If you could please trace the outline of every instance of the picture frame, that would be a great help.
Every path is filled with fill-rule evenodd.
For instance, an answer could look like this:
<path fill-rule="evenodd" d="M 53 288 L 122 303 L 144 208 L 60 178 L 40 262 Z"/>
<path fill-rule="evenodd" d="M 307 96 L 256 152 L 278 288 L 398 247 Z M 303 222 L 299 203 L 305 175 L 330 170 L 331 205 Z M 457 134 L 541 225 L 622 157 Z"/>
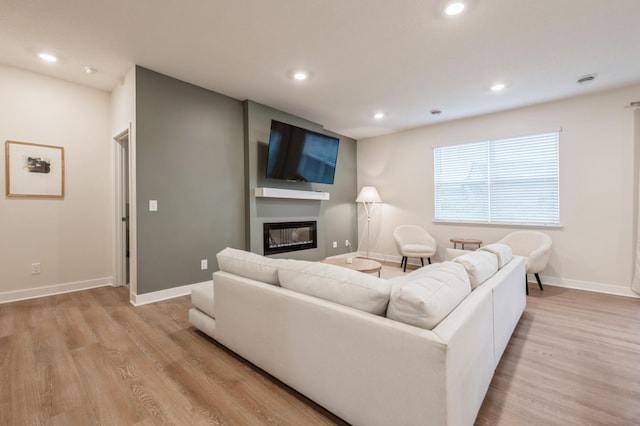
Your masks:
<path fill-rule="evenodd" d="M 5 144 L 6 197 L 59 198 L 64 198 L 65 181 L 64 164 L 64 148 L 59 146 L 37 144 L 33 143 L 12 141 L 7 140 Z"/>

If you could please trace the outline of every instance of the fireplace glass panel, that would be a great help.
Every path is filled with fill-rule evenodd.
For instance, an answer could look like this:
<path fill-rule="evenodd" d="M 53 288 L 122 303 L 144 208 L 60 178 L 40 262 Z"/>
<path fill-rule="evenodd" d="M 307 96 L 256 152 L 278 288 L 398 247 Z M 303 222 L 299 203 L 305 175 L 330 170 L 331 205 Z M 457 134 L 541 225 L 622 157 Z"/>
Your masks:
<path fill-rule="evenodd" d="M 313 248 L 317 248 L 317 222 L 312 221 L 308 222 L 293 222 L 263 223 L 264 237 L 264 253 L 265 255 L 295 251 Z"/>

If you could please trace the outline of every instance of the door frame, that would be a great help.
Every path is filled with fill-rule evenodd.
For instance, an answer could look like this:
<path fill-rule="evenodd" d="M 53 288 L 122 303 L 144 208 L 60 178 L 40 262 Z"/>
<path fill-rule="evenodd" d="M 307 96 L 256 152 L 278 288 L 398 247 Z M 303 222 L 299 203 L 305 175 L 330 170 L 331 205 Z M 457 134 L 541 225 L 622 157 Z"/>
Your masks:
<path fill-rule="evenodd" d="M 126 285 L 126 242 L 125 237 L 126 224 L 123 224 L 123 218 L 125 214 L 126 204 L 124 201 L 124 173 L 128 171 L 129 217 L 129 267 L 130 279 L 128 283 L 131 289 L 132 276 L 131 237 L 133 235 L 131 219 L 132 215 L 131 202 L 132 204 L 131 181 L 131 132 L 130 127 L 122 131 L 113 137 L 114 179 L 114 252 L 113 257 L 114 273 L 113 286 L 118 287 Z M 123 145 L 126 144 L 129 152 L 128 161 L 126 161 L 123 154 L 124 150 Z"/>

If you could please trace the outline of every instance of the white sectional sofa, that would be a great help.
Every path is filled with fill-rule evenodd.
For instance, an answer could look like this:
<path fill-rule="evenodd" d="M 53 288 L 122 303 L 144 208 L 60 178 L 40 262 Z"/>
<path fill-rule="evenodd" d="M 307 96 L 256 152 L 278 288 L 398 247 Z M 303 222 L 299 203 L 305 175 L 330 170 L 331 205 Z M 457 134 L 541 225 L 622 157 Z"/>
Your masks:
<path fill-rule="evenodd" d="M 189 318 L 192 325 L 249 361 L 350 423 L 356 425 L 472 425 L 487 391 L 497 364 L 525 307 L 525 260 L 513 256 L 505 245 L 491 245 L 479 251 L 467 253 L 449 262 L 427 266 L 404 276 L 387 280 L 328 264 L 300 261 L 272 259 L 234 249 L 225 249 L 217 255 L 220 271 L 213 273 L 213 289 L 210 284 L 193 289 Z"/>

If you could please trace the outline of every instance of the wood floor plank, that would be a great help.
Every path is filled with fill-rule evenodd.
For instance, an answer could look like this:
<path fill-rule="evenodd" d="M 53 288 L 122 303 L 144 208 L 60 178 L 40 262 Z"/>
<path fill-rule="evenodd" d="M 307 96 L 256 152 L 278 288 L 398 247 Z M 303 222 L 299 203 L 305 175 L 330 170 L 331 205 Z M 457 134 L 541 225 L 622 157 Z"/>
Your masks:
<path fill-rule="evenodd" d="M 60 426 L 83 425 L 93 425 L 100 424 L 95 416 L 92 407 L 84 405 L 75 408 L 71 410 L 60 413 L 54 416 L 44 424 L 51 424 L 51 426 Z"/>
<path fill-rule="evenodd" d="M 188 322 L 189 297 L 182 297 L 136 308 L 131 306 L 126 288 L 103 288 L 0 305 L 0 425 L 35 424 L 67 425 L 88 424 L 149 425 L 167 424 L 212 425 L 345 425 L 343 421 L 197 331 Z M 640 300 L 545 286 L 544 293 L 532 286 L 525 311 L 496 371 L 476 422 L 480 425 L 638 425 L 640 419 Z"/>
<path fill-rule="evenodd" d="M 137 406 L 137 401 L 131 397 L 126 379 L 127 374 L 126 369 L 119 365 L 114 365 L 113 358 L 123 358 L 125 355 L 113 349 L 108 349 L 99 344 L 94 344 L 73 351 L 73 355 L 80 378 L 80 382 L 83 392 L 84 403 L 88 406 L 96 420 L 96 424 L 112 424 L 131 425 L 143 419 L 140 407 Z"/>
<path fill-rule="evenodd" d="M 97 336 L 88 325 L 82 312 L 78 307 L 72 305 L 64 307 L 56 307 L 55 313 L 56 323 L 68 349 L 71 350 L 93 344 L 98 342 Z"/>
<path fill-rule="evenodd" d="M 14 325 L 14 321 L 17 320 L 18 313 L 18 309 L 17 303 L 10 303 L 0 304 L 0 338 L 8 336 L 15 333 L 17 331 L 17 327 Z"/>
<path fill-rule="evenodd" d="M 3 378 L 1 386 L 2 408 L 0 412 L 0 424 L 38 424 L 43 422 L 47 415 L 40 393 L 38 376 L 34 373 L 37 368 L 33 349 L 35 342 L 29 330 L 22 330 L 17 334 L 9 336 L 3 343 L 7 344 L 9 349 L 6 363 L 3 367 Z"/>
<path fill-rule="evenodd" d="M 205 374 L 189 360 L 185 360 L 168 366 L 167 372 L 174 381 L 182 386 L 181 392 L 193 401 L 199 413 L 217 424 L 231 424 L 254 425 L 261 424 L 258 417 L 253 412 L 242 406 L 234 396 L 235 383 L 222 383 L 214 376 Z"/>
<path fill-rule="evenodd" d="M 155 323 L 148 321 L 133 310 L 117 308 L 111 311 L 111 315 L 116 322 L 126 331 L 132 342 L 140 351 L 146 355 L 148 362 L 154 363 L 156 367 L 161 368 L 165 366 L 181 359 L 185 356 L 185 350 L 173 342 L 170 336 L 158 329 Z"/>
<path fill-rule="evenodd" d="M 78 405 L 82 391 L 79 386 L 78 374 L 72 357 L 66 346 L 63 335 L 54 333 L 45 338 L 39 337 L 33 344 L 34 348 L 35 375 L 37 380 L 40 397 L 40 408 L 46 413 L 47 417 L 53 417 L 60 413 L 72 410 Z"/>

